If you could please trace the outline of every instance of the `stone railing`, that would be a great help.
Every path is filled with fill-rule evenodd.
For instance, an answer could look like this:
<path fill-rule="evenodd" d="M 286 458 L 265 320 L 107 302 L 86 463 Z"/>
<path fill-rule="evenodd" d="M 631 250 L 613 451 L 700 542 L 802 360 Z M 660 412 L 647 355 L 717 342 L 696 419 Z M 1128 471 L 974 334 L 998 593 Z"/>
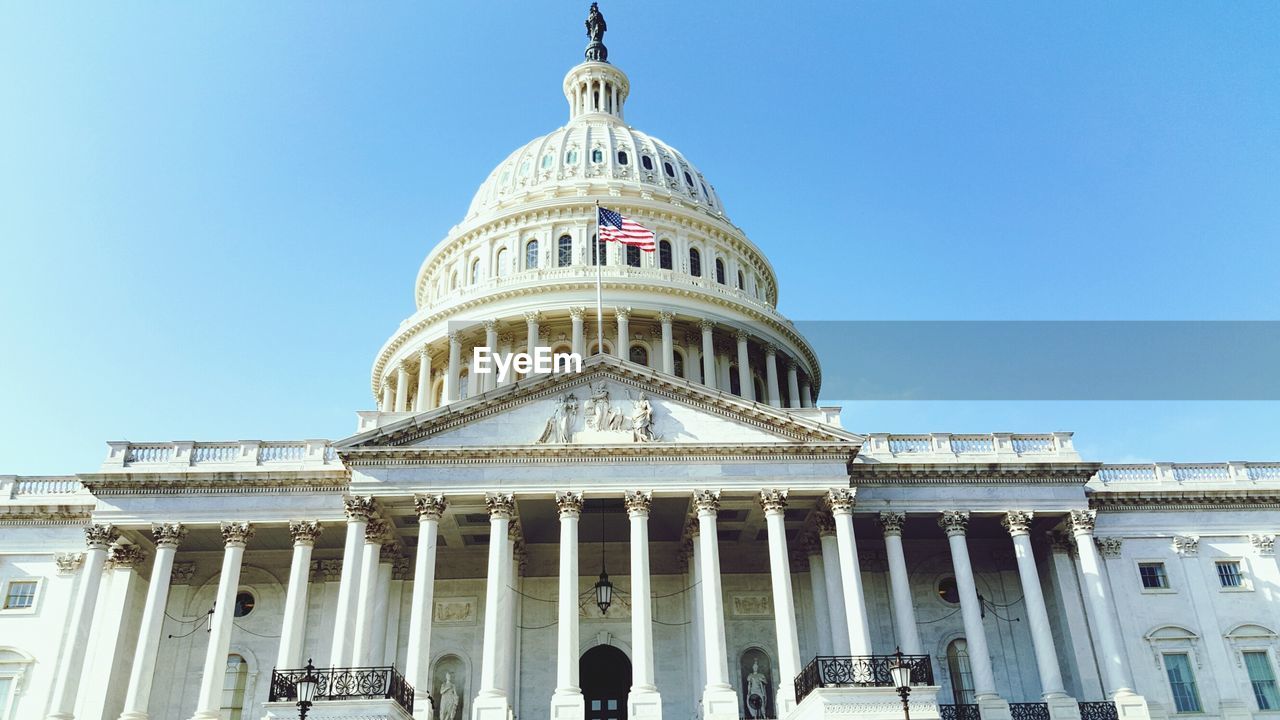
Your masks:
<path fill-rule="evenodd" d="M 76 477 L 58 476 L 9 476 L 0 479 L 0 498 L 15 498 L 72 495 L 88 492 Z"/>
<path fill-rule="evenodd" d="M 1072 442 L 1072 434 L 1065 432 L 1038 434 L 1012 434 L 1008 433 L 974 434 L 935 433 L 904 435 L 875 433 L 868 435 L 861 452 L 863 456 L 880 460 L 940 462 L 963 462 L 967 460 L 988 460 L 1080 461 Z"/>
<path fill-rule="evenodd" d="M 1267 481 L 1280 481 L 1280 462 L 1227 462 L 1186 464 L 1172 463 L 1130 464 L 1103 465 L 1093 479 L 1107 486 L 1123 484 L 1153 485 L 1206 486 L 1249 484 Z"/>
<path fill-rule="evenodd" d="M 133 471 L 180 471 L 193 468 L 206 469 L 234 469 L 238 471 L 251 468 L 274 469 L 341 469 L 341 463 L 328 440 L 272 441 L 247 440 L 249 441 L 203 443 L 186 441 L 162 443 L 109 442 L 109 453 L 101 468 L 103 472 L 126 470 Z"/>

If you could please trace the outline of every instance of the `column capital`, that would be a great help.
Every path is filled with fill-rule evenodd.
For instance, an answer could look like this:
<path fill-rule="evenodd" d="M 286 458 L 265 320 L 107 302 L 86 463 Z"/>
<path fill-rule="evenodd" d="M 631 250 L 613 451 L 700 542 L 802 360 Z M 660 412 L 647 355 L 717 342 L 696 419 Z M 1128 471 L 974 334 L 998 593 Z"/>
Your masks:
<path fill-rule="evenodd" d="M 828 493 L 826 497 L 827 504 L 831 511 L 835 515 L 852 514 L 855 504 L 855 490 L 850 488 L 833 488 Z"/>
<path fill-rule="evenodd" d="M 537 310 L 531 310 L 523 312 L 523 316 L 527 323 L 539 323 L 542 317 L 541 311 Z"/>
<path fill-rule="evenodd" d="M 488 493 L 485 497 L 486 507 L 491 519 L 510 519 L 514 511 L 514 498 L 513 494 L 507 493 Z"/>
<path fill-rule="evenodd" d="M 814 514 L 815 524 L 819 538 L 834 536 L 836 532 L 834 518 L 830 512 L 823 510 L 819 510 Z"/>
<path fill-rule="evenodd" d="M 80 552 L 61 552 L 55 554 L 54 558 L 57 566 L 57 571 L 60 576 L 66 576 L 73 575 L 82 566 L 84 558 L 84 553 Z"/>
<path fill-rule="evenodd" d="M 1122 539 L 1118 537 L 1099 537 L 1094 539 L 1096 545 L 1103 556 L 1107 558 L 1117 558 L 1121 556 L 1122 543 Z"/>
<path fill-rule="evenodd" d="M 576 321 L 581 321 L 585 318 L 586 312 L 586 308 L 581 306 L 574 306 L 569 309 L 571 320 Z"/>
<path fill-rule="evenodd" d="M 790 570 L 794 573 L 806 572 L 809 568 L 809 555 L 805 548 L 794 545 L 788 547 L 788 551 Z"/>
<path fill-rule="evenodd" d="M 580 517 L 583 505 L 583 498 L 582 493 L 572 491 L 556 492 L 556 501 L 559 511 L 560 519 Z"/>
<path fill-rule="evenodd" d="M 254 534 L 254 529 L 251 523 L 240 521 L 235 522 L 221 522 L 220 529 L 226 547 L 245 547 Z"/>
<path fill-rule="evenodd" d="M 702 331 L 705 332 L 713 331 L 717 325 L 715 321 L 703 318 L 699 322 L 699 326 Z"/>
<path fill-rule="evenodd" d="M 661 323 L 665 325 L 670 324 L 674 321 L 675 313 L 667 310 L 663 310 L 658 312 L 658 317 Z"/>
<path fill-rule="evenodd" d="M 322 527 L 319 521 L 291 520 L 289 523 L 289 531 L 295 545 L 313 545 L 322 532 Z"/>
<path fill-rule="evenodd" d="M 392 577 L 393 580 L 409 580 L 413 579 L 413 566 L 409 559 L 402 552 L 393 560 Z"/>
<path fill-rule="evenodd" d="M 751 336 L 747 330 L 740 328 L 736 328 L 734 331 L 735 340 L 739 343 L 743 343 L 749 340 Z"/>
<path fill-rule="evenodd" d="M 440 494 L 432 495 L 416 495 L 414 499 L 415 510 L 420 522 L 424 520 L 440 520 L 448 505 L 447 501 L 444 496 Z"/>
<path fill-rule="evenodd" d="M 634 491 L 625 491 L 624 496 L 624 501 L 629 517 L 635 517 L 642 516 L 647 517 L 650 512 L 652 504 L 652 493 L 647 491 L 638 490 Z"/>
<path fill-rule="evenodd" d="M 943 511 L 938 520 L 938 524 L 945 532 L 948 537 L 959 536 L 965 535 L 969 519 L 969 512 L 965 511 Z"/>
<path fill-rule="evenodd" d="M 703 513 L 709 513 L 713 515 L 718 511 L 720 503 L 720 490 L 695 490 L 693 496 L 693 502 L 696 512 L 700 515 Z"/>
<path fill-rule="evenodd" d="M 1258 555 L 1263 556 L 1275 556 L 1275 546 L 1276 536 L 1273 534 L 1250 534 L 1250 541 Z"/>
<path fill-rule="evenodd" d="M 178 584 L 189 584 L 195 575 L 196 565 L 194 561 L 174 562 L 170 575 L 171 583 Z"/>
<path fill-rule="evenodd" d="M 365 529 L 365 544 L 386 544 L 389 540 L 389 533 L 390 529 L 388 521 L 380 519 L 370 519 Z"/>
<path fill-rule="evenodd" d="M 460 331 L 456 330 L 450 330 L 447 334 L 448 339 L 451 345 L 461 346 L 461 335 Z"/>
<path fill-rule="evenodd" d="M 771 342 L 769 342 L 764 344 L 764 350 L 766 357 L 772 356 L 776 357 L 778 350 L 778 346 Z"/>
<path fill-rule="evenodd" d="M 135 568 L 142 564 L 144 558 L 144 554 L 142 548 L 136 545 L 118 545 L 114 546 L 110 549 L 107 562 L 114 568 Z"/>
<path fill-rule="evenodd" d="M 157 548 L 177 548 L 188 533 L 187 529 L 180 523 L 157 523 L 152 525 L 151 533 Z"/>
<path fill-rule="evenodd" d="M 429 365 L 430 357 L 430 351 L 428 345 L 424 343 L 424 344 L 419 347 L 417 352 L 418 352 L 420 362 L 427 362 Z"/>
<path fill-rule="evenodd" d="M 486 319 L 482 321 L 482 325 L 486 333 L 492 332 L 496 332 L 497 326 L 498 324 L 496 319 Z"/>
<path fill-rule="evenodd" d="M 614 310 L 616 319 L 624 321 L 628 321 L 632 312 L 632 308 L 628 307 L 615 307 Z"/>
<path fill-rule="evenodd" d="M 1078 535 L 1086 535 L 1094 533 L 1096 522 L 1096 511 L 1091 509 L 1085 509 L 1083 510 L 1071 510 L 1069 516 L 1071 526 L 1073 534 Z"/>
<path fill-rule="evenodd" d="M 93 524 L 84 528 L 86 540 L 86 544 L 89 549 L 106 549 L 119 538 L 119 532 L 112 524 Z"/>
<path fill-rule="evenodd" d="M 399 361 L 397 365 L 397 372 L 402 373 L 406 375 L 410 374 L 410 367 L 409 360 L 410 359 L 406 358 Z"/>
<path fill-rule="evenodd" d="M 379 554 L 380 563 L 393 564 L 403 557 L 403 553 L 401 548 L 397 543 L 390 542 L 381 546 Z"/>
<path fill-rule="evenodd" d="M 372 497 L 349 496 L 343 497 L 344 509 L 348 522 L 367 522 L 376 510 Z"/>
<path fill-rule="evenodd" d="M 787 504 L 788 490 L 782 489 L 767 488 L 760 491 L 759 502 L 762 509 L 767 514 L 773 512 L 780 513 L 785 511 Z"/>
<path fill-rule="evenodd" d="M 312 570 L 313 580 L 324 582 L 338 582 L 341 578 L 342 560 L 336 559 L 324 559 L 312 561 Z"/>
<path fill-rule="evenodd" d="M 1172 545 L 1175 552 L 1182 556 L 1196 556 L 1198 553 L 1200 537 L 1196 536 L 1179 535 L 1174 537 L 1172 541 Z"/>
<path fill-rule="evenodd" d="M 1074 541 L 1069 533 L 1062 531 L 1051 531 L 1047 536 L 1051 549 L 1056 551 L 1065 552 L 1069 554 L 1076 550 L 1076 546 Z"/>
<path fill-rule="evenodd" d="M 1008 531 L 1011 536 L 1029 535 L 1030 525 L 1034 515 L 1033 511 L 1016 510 L 1008 510 L 1001 519 L 1001 525 Z"/>
<path fill-rule="evenodd" d="M 902 512 L 884 511 L 879 513 L 878 520 L 884 536 L 902 536 L 906 517 L 906 514 Z"/>

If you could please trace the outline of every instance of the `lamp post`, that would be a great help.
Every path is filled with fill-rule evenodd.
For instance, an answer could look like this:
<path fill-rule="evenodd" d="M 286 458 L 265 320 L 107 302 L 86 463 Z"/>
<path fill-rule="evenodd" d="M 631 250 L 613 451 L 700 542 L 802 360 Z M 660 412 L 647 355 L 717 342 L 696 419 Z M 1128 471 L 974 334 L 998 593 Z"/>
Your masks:
<path fill-rule="evenodd" d="M 902 650 L 898 647 L 888 668 L 895 686 L 901 698 L 903 707 L 905 720 L 910 720 L 908 699 L 911 691 L 911 667 L 905 660 Z"/>
<path fill-rule="evenodd" d="M 306 720 L 307 713 L 313 703 L 318 687 L 318 679 L 315 675 L 315 667 L 309 657 L 304 676 L 297 681 L 295 686 L 300 720 Z"/>

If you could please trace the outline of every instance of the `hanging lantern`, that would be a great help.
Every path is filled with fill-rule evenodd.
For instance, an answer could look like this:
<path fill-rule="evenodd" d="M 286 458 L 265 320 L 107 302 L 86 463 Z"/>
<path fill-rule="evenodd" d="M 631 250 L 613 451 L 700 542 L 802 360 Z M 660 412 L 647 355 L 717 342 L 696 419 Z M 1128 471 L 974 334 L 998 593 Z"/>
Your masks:
<path fill-rule="evenodd" d="M 596 598 L 596 604 L 600 608 L 602 615 L 607 614 L 607 611 L 611 604 L 613 585 L 610 581 L 606 572 L 603 569 L 594 587 Z"/>

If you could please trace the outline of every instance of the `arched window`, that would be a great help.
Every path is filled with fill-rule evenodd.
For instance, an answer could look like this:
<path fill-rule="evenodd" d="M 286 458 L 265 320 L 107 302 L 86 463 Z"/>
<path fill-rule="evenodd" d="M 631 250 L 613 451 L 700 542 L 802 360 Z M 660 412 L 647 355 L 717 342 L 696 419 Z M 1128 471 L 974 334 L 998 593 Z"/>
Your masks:
<path fill-rule="evenodd" d="M 480 261 L 478 257 L 471 262 L 470 282 L 474 285 L 479 283 L 480 278 Z"/>
<path fill-rule="evenodd" d="M 252 612 L 256 605 L 256 599 L 252 593 L 248 591 L 241 591 L 236 594 L 233 613 L 234 617 L 239 618 L 247 616 Z"/>
<path fill-rule="evenodd" d="M 604 155 L 601 149 L 597 148 L 592 150 L 591 155 L 591 161 L 594 163 L 599 163 L 603 162 Z"/>
<path fill-rule="evenodd" d="M 759 376 L 755 376 L 753 380 L 754 398 L 757 402 L 761 402 L 767 399 L 767 392 L 765 383 Z"/>
<path fill-rule="evenodd" d="M 550 169 L 554 161 L 554 156 L 551 154 L 546 154 L 542 159 L 541 164 L 542 169 Z"/>
<path fill-rule="evenodd" d="M 967 649 L 967 640 L 960 638 L 951 642 L 947 648 L 947 664 L 953 692 L 953 702 L 958 705 L 963 704 L 967 705 L 976 703 L 975 693 Z"/>
<path fill-rule="evenodd" d="M 526 269 L 536 269 L 538 266 L 538 241 L 536 239 L 528 241 L 526 245 Z"/>
<path fill-rule="evenodd" d="M 645 366 L 647 367 L 649 363 L 647 350 L 644 346 L 638 345 L 633 345 L 629 351 L 629 360 L 633 363 Z"/>
<path fill-rule="evenodd" d="M 689 172 L 685 171 L 683 174 L 687 184 L 691 187 L 694 187 L 694 182 Z"/>
<path fill-rule="evenodd" d="M 597 240 L 593 235 L 593 241 L 592 264 L 597 265 L 602 265 L 606 264 L 607 258 L 607 241 L 601 239 Z"/>
<path fill-rule="evenodd" d="M 617 161 L 619 165 L 624 166 L 628 164 L 628 154 L 624 151 L 618 151 L 617 156 Z"/>
<path fill-rule="evenodd" d="M 453 272 L 450 276 L 449 286 L 450 290 L 455 290 L 457 287 L 457 273 Z"/>
<path fill-rule="evenodd" d="M 507 256 L 507 248 L 500 248 L 497 252 L 495 257 L 496 275 L 500 277 L 506 275 L 509 267 L 509 262 Z"/>
<path fill-rule="evenodd" d="M 673 350 L 673 364 L 674 374 L 678 377 L 686 378 L 685 371 L 685 362 L 683 353 L 677 350 Z"/>
<path fill-rule="evenodd" d="M 739 290 L 745 290 L 745 280 L 743 272 L 738 270 L 737 275 L 737 286 Z"/>
<path fill-rule="evenodd" d="M 566 152 L 565 157 L 565 164 L 570 165 L 575 165 L 578 161 L 578 154 L 576 149 L 571 149 Z"/>
<path fill-rule="evenodd" d="M 689 258 L 690 274 L 695 277 L 702 277 L 701 257 L 700 253 L 697 249 L 691 248 L 689 252 Z"/>
<path fill-rule="evenodd" d="M 227 720 L 243 720 L 248 672 L 248 665 L 242 656 L 235 654 L 230 654 L 227 659 L 223 687 L 221 708 L 221 717 Z"/>
<path fill-rule="evenodd" d="M 715 261 L 715 272 L 716 282 L 720 284 L 725 284 L 725 267 L 723 261 L 718 258 Z"/>
<path fill-rule="evenodd" d="M 568 235 L 563 235 L 558 239 L 557 258 L 557 267 L 566 267 L 572 264 L 572 238 Z"/>
<path fill-rule="evenodd" d="M 737 364 L 732 364 L 729 369 L 730 377 L 729 376 L 730 392 L 735 395 L 741 396 L 742 392 L 738 368 Z"/>
<path fill-rule="evenodd" d="M 664 162 L 664 170 L 668 177 L 675 177 L 675 171 L 672 165 L 668 162 Z"/>
<path fill-rule="evenodd" d="M 626 262 L 628 266 L 640 268 L 641 264 L 641 251 L 639 247 L 634 245 L 626 245 Z"/>
<path fill-rule="evenodd" d="M 642 165 L 645 170 L 653 170 L 653 165 L 652 158 L 647 155 L 642 155 Z"/>
<path fill-rule="evenodd" d="M 669 270 L 673 268 L 672 257 L 672 250 L 670 242 L 666 240 L 661 240 L 658 247 L 659 263 L 659 268 Z"/>

